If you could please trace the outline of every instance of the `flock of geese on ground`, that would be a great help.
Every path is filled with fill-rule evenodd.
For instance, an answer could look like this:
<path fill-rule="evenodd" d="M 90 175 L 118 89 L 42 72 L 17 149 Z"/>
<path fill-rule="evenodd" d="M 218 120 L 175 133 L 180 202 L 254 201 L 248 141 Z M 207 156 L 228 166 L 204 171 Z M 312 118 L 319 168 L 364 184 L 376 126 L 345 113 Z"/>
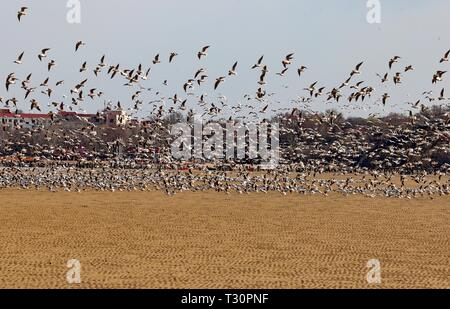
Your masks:
<path fill-rule="evenodd" d="M 49 76 L 40 83 L 34 83 L 32 72 L 23 77 L 13 72 L 6 75 L 5 86 L 7 95 L 13 89 L 23 89 L 23 97 L 0 97 L 0 102 L 7 108 L 18 110 L 22 108 L 22 102 L 29 102 L 29 111 L 45 111 L 39 96 L 43 95 L 53 120 L 58 111 L 74 111 L 83 110 L 83 103 L 90 103 L 107 96 L 99 87 L 88 87 L 102 74 L 111 79 L 123 78 L 123 88 L 130 92 L 131 107 L 126 111 L 131 115 L 135 115 L 145 107 L 149 107 L 156 126 L 160 126 L 160 120 L 174 113 L 187 113 L 188 120 L 200 108 L 202 116 L 248 120 L 260 117 L 268 117 L 270 111 L 290 115 L 285 121 L 303 123 L 307 114 L 319 124 L 328 123 L 332 134 L 340 141 L 331 145 L 320 145 L 323 135 L 317 130 L 294 130 L 282 127 L 285 133 L 303 136 L 308 142 L 315 140 L 312 151 L 318 152 L 324 159 L 318 163 L 313 172 L 320 172 L 320 165 L 328 162 L 330 158 L 349 163 L 359 157 L 355 152 L 372 147 L 361 142 L 358 133 L 352 134 L 333 123 L 336 114 L 324 116 L 313 110 L 312 103 L 320 98 L 340 109 L 359 109 L 363 103 L 389 105 L 391 96 L 387 91 L 378 95 L 375 85 L 368 85 L 362 80 L 356 80 L 363 72 L 364 62 L 360 62 L 351 69 L 347 78 L 333 87 L 325 87 L 317 81 L 302 89 L 302 95 L 292 101 L 293 106 L 287 109 L 275 108 L 274 93 L 268 91 L 269 83 L 267 77 L 271 72 L 262 55 L 247 69 L 259 71 L 254 93 L 243 95 L 246 104 L 230 104 L 225 96 L 217 93 L 222 84 L 238 75 L 241 67 L 237 60 L 222 75 L 212 79 L 211 86 L 217 96 L 217 101 L 210 100 L 208 94 L 201 92 L 204 84 L 210 81 L 206 68 L 200 67 L 180 87 L 180 91 L 172 96 L 164 96 L 162 91 L 144 85 L 152 77 L 152 68 L 164 62 L 174 66 L 179 53 L 173 52 L 166 56 L 158 54 L 151 61 L 151 66 L 139 65 L 133 68 L 126 68 L 117 63 L 108 63 L 107 55 L 101 55 L 98 62 L 93 66 L 84 61 L 79 68 L 80 81 L 68 89 L 62 100 L 54 99 L 56 90 L 64 86 L 65 81 L 50 75 L 59 62 L 52 58 L 52 48 L 43 48 L 35 57 L 46 69 Z M 5 167 L 1 169 L 0 188 L 16 186 L 24 188 L 45 187 L 52 191 L 62 188 L 68 191 L 78 191 L 86 189 L 111 190 L 133 190 L 162 189 L 171 194 L 182 191 L 216 190 L 229 193 L 234 191 L 241 193 L 278 191 L 284 194 L 295 192 L 299 193 L 326 194 L 336 191 L 345 195 L 360 194 L 371 197 L 382 196 L 408 198 L 449 194 L 448 165 L 430 179 L 422 169 L 410 176 L 401 176 L 399 184 L 393 181 L 394 176 L 385 171 L 358 171 L 362 175 L 370 174 L 356 180 L 351 177 L 326 179 L 317 178 L 309 172 L 298 172 L 296 164 L 288 164 L 277 169 L 259 174 L 251 174 L 237 166 L 237 174 L 204 170 L 200 173 L 164 171 L 157 167 L 142 169 L 120 169 L 100 167 L 87 169 L 71 169 L 59 166 L 44 168 L 27 168 Z M 449 146 L 442 146 L 442 138 L 449 138 L 450 112 L 439 119 L 428 119 L 424 114 L 429 108 L 425 102 L 439 103 L 439 107 L 448 108 L 448 100 L 443 87 L 436 97 L 432 91 L 425 91 L 417 101 L 408 103 L 412 126 L 420 122 L 420 130 L 389 128 L 386 134 L 394 142 L 383 148 L 374 149 L 368 154 L 377 164 L 378 156 L 382 158 L 378 164 L 384 168 L 386 164 L 403 164 L 405 159 L 403 152 L 404 145 L 411 144 L 425 146 L 441 141 L 439 151 L 450 151 Z M 401 66 L 402 56 L 393 56 L 387 63 L 388 73 L 378 74 L 380 85 L 401 85 L 405 77 L 415 69 L 412 65 Z M 291 70 L 295 70 L 301 80 L 309 69 L 306 65 L 300 65 L 293 69 L 295 54 L 290 53 L 281 59 L 280 70 L 273 75 L 283 78 Z M 442 68 L 433 73 L 430 79 L 432 85 L 442 83 L 446 74 L 445 63 L 449 62 L 450 49 L 437 61 Z M 83 129 L 73 129 L 95 142 L 101 143 L 101 137 L 85 133 L 95 131 L 96 125 L 80 118 L 84 122 Z M 67 147 L 75 147 L 80 140 L 61 130 L 56 137 L 66 139 Z M 201 64 L 211 51 L 212 46 L 205 46 L 198 51 L 195 61 Z M 23 50 L 12 63 L 22 66 L 33 57 Z M 17 14 L 19 24 L 30 12 L 29 7 L 21 7 Z M 78 53 L 88 45 L 81 40 L 74 43 L 74 52 Z M 24 133 L 24 139 L 46 130 L 39 127 Z M 409 155 L 419 155 L 423 148 L 408 146 Z M 406 177 L 410 177 L 418 186 L 407 186 Z M 119 101 L 114 107 L 108 100 L 108 108 L 123 108 Z M 147 103 L 146 94 L 152 95 L 152 100 Z M 161 87 L 167 86 L 170 81 L 164 80 Z M 242 115 L 244 107 L 252 110 Z M 38 147 L 27 142 L 30 149 Z M 11 132 L 3 132 L 7 136 L 13 136 Z M 196 104 L 190 107 L 192 97 Z M 374 130 L 374 134 L 380 134 L 379 129 Z M 422 113 L 414 113 L 415 108 Z M 350 155 L 345 158 L 344 152 Z"/>
<path fill-rule="evenodd" d="M 430 174 L 424 172 L 413 175 L 402 175 L 372 171 L 352 175 L 340 173 L 320 174 L 311 171 L 295 172 L 294 166 L 283 166 L 279 169 L 262 173 L 251 173 L 240 167 L 233 172 L 197 171 L 192 170 L 179 172 L 160 169 L 122 169 L 110 168 L 88 169 L 68 169 L 64 167 L 42 168 L 0 168 L 0 188 L 47 189 L 52 192 L 61 190 L 69 192 L 81 192 L 87 190 L 110 191 L 162 191 L 172 195 L 183 192 L 195 192 L 214 191 L 228 194 L 235 193 L 241 194 L 278 192 L 282 194 L 319 195 L 328 196 L 335 193 L 345 196 L 360 195 L 371 198 L 380 197 L 409 199 L 416 198 L 432 198 L 450 196 L 450 178 L 442 172 Z"/>

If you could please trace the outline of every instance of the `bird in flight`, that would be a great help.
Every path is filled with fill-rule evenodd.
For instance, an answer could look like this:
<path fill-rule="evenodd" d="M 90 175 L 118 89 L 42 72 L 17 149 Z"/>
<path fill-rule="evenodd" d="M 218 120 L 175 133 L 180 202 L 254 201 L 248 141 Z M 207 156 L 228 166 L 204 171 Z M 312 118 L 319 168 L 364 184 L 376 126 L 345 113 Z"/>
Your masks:
<path fill-rule="evenodd" d="M 404 72 L 413 71 L 414 69 L 415 68 L 411 65 L 407 65 L 409 66 L 406 66 Z"/>
<path fill-rule="evenodd" d="M 47 57 L 47 52 L 50 51 L 50 48 L 44 48 L 38 56 L 38 58 L 41 62 L 42 60 L 42 59 Z"/>
<path fill-rule="evenodd" d="M 56 66 L 56 62 L 53 60 L 51 60 L 48 64 L 48 71 L 50 71 L 52 67 Z"/>
<path fill-rule="evenodd" d="M 433 75 L 432 82 L 434 84 L 440 81 L 442 81 L 443 77 L 444 74 L 448 72 L 446 71 L 437 71 L 436 74 Z"/>
<path fill-rule="evenodd" d="M 302 67 L 298 68 L 297 72 L 299 76 L 303 75 L 301 74 L 304 73 L 307 68 L 306 66 L 300 66 Z"/>
<path fill-rule="evenodd" d="M 282 77 L 284 76 L 288 69 L 289 68 L 285 68 L 280 72 L 276 73 L 276 75 L 278 75 Z"/>
<path fill-rule="evenodd" d="M 237 68 L 238 62 L 235 62 L 231 69 L 230 71 L 229 69 L 228 75 L 230 76 L 237 75 L 236 68 Z"/>
<path fill-rule="evenodd" d="M 225 77 L 220 77 L 216 79 L 214 87 L 214 90 L 216 90 L 220 84 L 221 83 L 225 81 Z"/>
<path fill-rule="evenodd" d="M 159 64 L 160 62 L 159 57 L 161 56 L 158 54 L 153 58 L 155 59 L 151 62 L 154 64 Z"/>
<path fill-rule="evenodd" d="M 448 50 L 442 58 L 441 57 L 440 63 L 447 62 L 449 61 L 450 50 Z"/>
<path fill-rule="evenodd" d="M 360 63 L 356 65 L 355 69 L 353 70 L 352 71 L 350 75 L 352 77 L 354 75 L 358 75 L 360 74 L 360 70 L 359 72 L 361 65 L 362 67 L 363 62 L 360 62 Z"/>
<path fill-rule="evenodd" d="M 390 58 L 389 65 L 389 69 L 392 69 L 392 65 L 395 63 L 397 63 L 400 58 L 401 60 L 401 57 L 399 56 L 394 56 L 391 60 Z"/>
<path fill-rule="evenodd" d="M 172 52 L 169 57 L 169 63 L 170 63 L 174 60 L 177 55 L 178 57 L 178 54 L 174 52 Z"/>
<path fill-rule="evenodd" d="M 384 107 L 385 106 L 388 98 L 390 98 L 389 94 L 388 93 L 384 93 L 382 97 L 382 102 Z"/>
<path fill-rule="evenodd" d="M 75 46 L 75 52 L 78 51 L 79 48 L 86 45 L 83 41 L 78 41 Z"/>
<path fill-rule="evenodd" d="M 381 76 L 381 75 L 377 73 L 376 75 L 381 79 L 381 83 L 384 83 L 388 81 L 388 73 L 385 73 L 384 76 Z"/>
<path fill-rule="evenodd" d="M 282 63 L 284 67 L 285 68 L 292 63 L 294 53 L 289 53 L 291 54 L 288 54 L 282 62 Z"/>
<path fill-rule="evenodd" d="M 252 66 L 252 70 L 253 69 L 261 67 L 263 59 L 264 59 L 264 55 L 260 57 L 255 65 Z"/>
<path fill-rule="evenodd" d="M 14 62 L 16 64 L 20 64 L 18 65 L 22 64 L 22 60 L 24 53 L 23 51 Z"/>
<path fill-rule="evenodd" d="M 304 90 L 306 90 L 310 92 L 310 96 L 313 96 L 313 94 L 316 88 L 315 87 L 318 82 L 316 81 L 307 88 L 304 88 Z"/>
<path fill-rule="evenodd" d="M 210 46 L 206 46 L 204 47 L 203 47 L 201 51 L 199 51 L 197 55 L 199 60 L 201 60 L 202 57 L 206 57 L 207 55 L 207 50 L 208 50 Z"/>
<path fill-rule="evenodd" d="M 21 7 L 20 11 L 18 11 L 17 16 L 19 23 L 21 20 L 22 16 L 26 16 L 28 13 L 28 7 Z"/>
<path fill-rule="evenodd" d="M 439 101 L 445 100 L 448 98 L 445 98 L 445 88 L 443 88 L 440 93 L 440 96 L 438 98 Z"/>
<path fill-rule="evenodd" d="M 41 111 L 40 105 L 39 105 L 38 101 L 37 101 L 34 99 L 32 99 L 31 102 L 30 110 L 37 109 L 39 111 Z"/>

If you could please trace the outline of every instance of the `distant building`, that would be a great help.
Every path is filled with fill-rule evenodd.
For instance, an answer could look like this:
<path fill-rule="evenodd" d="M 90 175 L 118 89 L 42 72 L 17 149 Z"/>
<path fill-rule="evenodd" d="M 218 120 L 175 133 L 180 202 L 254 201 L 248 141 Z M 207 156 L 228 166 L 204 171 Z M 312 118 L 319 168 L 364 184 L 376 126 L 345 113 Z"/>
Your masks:
<path fill-rule="evenodd" d="M 51 123 L 51 116 L 48 114 L 37 114 L 21 113 L 15 114 L 17 113 L 13 113 L 8 109 L 0 109 L 0 123 L 3 128 L 12 128 L 19 127 L 32 129 L 38 126 L 42 126 L 47 125 Z"/>
<path fill-rule="evenodd" d="M 75 122 L 80 121 L 84 119 L 91 123 L 95 124 L 99 124 L 103 123 L 103 118 L 96 114 L 79 114 L 81 113 L 72 112 L 60 111 L 56 116 L 57 119 L 64 120 L 70 122 Z"/>
<path fill-rule="evenodd" d="M 2 128 L 27 128 L 32 129 L 39 126 L 44 126 L 52 124 L 52 118 L 55 120 L 62 120 L 68 123 L 76 123 L 85 120 L 90 123 L 97 125 L 119 126 L 127 124 L 130 120 L 127 114 L 121 110 L 105 110 L 101 113 L 95 114 L 82 114 L 74 112 L 61 111 L 54 115 L 48 114 L 15 113 L 13 113 L 8 109 L 0 109 L 0 124 Z"/>
<path fill-rule="evenodd" d="M 107 109 L 103 111 L 103 112 L 106 124 L 111 126 L 115 126 L 124 125 L 128 123 L 129 119 L 127 113 L 120 109 L 121 110 L 111 110 Z"/>

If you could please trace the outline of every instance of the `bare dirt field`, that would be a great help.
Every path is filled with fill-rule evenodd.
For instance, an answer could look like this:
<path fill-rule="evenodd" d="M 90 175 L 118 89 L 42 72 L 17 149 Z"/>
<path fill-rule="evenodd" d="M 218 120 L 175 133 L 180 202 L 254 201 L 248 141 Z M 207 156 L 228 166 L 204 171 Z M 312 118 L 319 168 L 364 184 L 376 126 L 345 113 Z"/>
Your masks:
<path fill-rule="evenodd" d="M 448 196 L 434 199 L 396 199 L 332 196 L 301 196 L 297 194 L 283 196 L 277 193 L 244 195 L 216 193 L 184 193 L 169 197 L 160 192 L 85 192 L 81 193 L 14 190 L 0 190 L 0 288 L 265 288 L 450 288 L 450 200 Z M 371 258 L 381 261 L 382 285 L 369 285 L 366 280 L 367 263 Z M 69 285 L 66 281 L 67 262 L 70 258 L 81 261 L 81 285 Z"/>

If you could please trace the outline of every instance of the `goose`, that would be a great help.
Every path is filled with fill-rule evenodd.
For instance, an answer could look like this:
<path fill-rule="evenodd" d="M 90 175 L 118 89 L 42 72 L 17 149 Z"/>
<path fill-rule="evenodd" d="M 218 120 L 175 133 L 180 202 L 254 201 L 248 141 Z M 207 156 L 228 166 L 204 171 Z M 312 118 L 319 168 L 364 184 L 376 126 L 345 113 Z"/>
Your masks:
<path fill-rule="evenodd" d="M 34 99 L 33 99 L 29 102 L 31 102 L 30 110 L 37 109 L 39 111 L 41 111 L 40 105 L 39 105 L 38 101 L 37 101 Z"/>
<path fill-rule="evenodd" d="M 292 63 L 294 53 L 289 53 L 291 54 L 288 54 L 282 62 L 283 67 L 285 68 Z"/>
<path fill-rule="evenodd" d="M 87 71 L 87 62 L 84 62 L 79 70 L 80 73 Z"/>
<path fill-rule="evenodd" d="M 229 69 L 228 75 L 231 76 L 237 75 L 236 69 L 238 64 L 238 62 L 235 62 L 230 70 Z"/>
<path fill-rule="evenodd" d="M 161 56 L 158 54 L 153 58 L 155 59 L 151 62 L 154 64 L 159 64 L 160 62 L 159 57 Z"/>
<path fill-rule="evenodd" d="M 19 11 L 17 13 L 17 17 L 19 22 L 20 22 L 22 17 L 27 15 L 28 13 L 28 9 L 30 8 L 26 7 L 21 7 Z"/>
<path fill-rule="evenodd" d="M 200 61 L 202 57 L 206 57 L 207 55 L 207 50 L 210 48 L 209 44 L 208 46 L 204 46 L 201 50 L 201 51 L 198 52 L 197 56 Z"/>
<path fill-rule="evenodd" d="M 98 67 L 102 68 L 106 67 L 105 58 L 107 56 L 103 55 L 100 60 L 100 64 L 98 64 Z"/>
<path fill-rule="evenodd" d="M 385 73 L 384 76 L 381 76 L 381 75 L 377 73 L 376 75 L 381 79 L 381 83 L 384 83 L 388 81 L 388 73 Z"/>
<path fill-rule="evenodd" d="M 440 60 L 440 63 L 447 62 L 449 61 L 450 50 L 448 50 L 445 54 Z"/>
<path fill-rule="evenodd" d="M 222 77 L 218 77 L 215 82 L 214 86 L 214 90 L 216 90 L 220 84 L 221 83 L 225 81 L 225 77 L 223 75 Z"/>
<path fill-rule="evenodd" d="M 42 59 L 47 57 L 47 53 L 52 49 L 49 48 L 46 48 L 42 49 L 40 55 L 39 53 L 38 58 L 41 62 L 42 60 Z"/>
<path fill-rule="evenodd" d="M 170 53 L 169 59 L 169 63 L 173 63 L 172 62 L 175 58 L 175 57 L 179 55 L 175 52 L 171 52 L 173 53 Z"/>
<path fill-rule="evenodd" d="M 359 70 L 360 70 L 360 68 L 363 64 L 365 62 L 360 62 L 360 63 L 356 65 L 355 69 L 353 70 L 352 71 L 350 75 L 351 78 L 352 76 L 361 74 Z"/>
<path fill-rule="evenodd" d="M 307 88 L 305 88 L 303 89 L 309 91 L 311 97 L 312 95 L 313 97 L 314 90 L 315 92 L 315 87 L 318 82 L 319 81 L 316 81 Z"/>
<path fill-rule="evenodd" d="M 297 72 L 300 77 L 303 73 L 304 73 L 307 68 L 306 66 L 301 66 L 301 67 L 297 69 Z"/>
<path fill-rule="evenodd" d="M 263 59 L 264 59 L 264 55 L 262 56 L 258 59 L 257 63 L 252 66 L 252 70 L 253 69 L 261 67 Z"/>
<path fill-rule="evenodd" d="M 389 60 L 389 69 L 392 69 L 392 66 L 393 64 L 399 62 L 397 61 L 401 59 L 401 57 L 399 56 L 394 56 L 393 58 Z"/>
<path fill-rule="evenodd" d="M 7 92 L 8 90 L 9 92 L 9 88 L 11 84 L 12 85 L 15 84 L 18 79 L 15 77 L 14 73 L 11 73 L 7 76 L 5 84 Z"/>
<path fill-rule="evenodd" d="M 407 65 L 409 66 L 406 66 L 404 72 L 413 71 L 414 69 L 415 68 L 411 65 Z"/>
<path fill-rule="evenodd" d="M 75 52 L 76 52 L 78 51 L 80 47 L 82 47 L 86 45 L 83 41 L 78 41 L 77 43 L 76 41 L 75 48 Z"/>
<path fill-rule="evenodd" d="M 14 63 L 19 65 L 22 64 L 22 59 L 24 55 L 24 52 L 22 52 L 14 62 Z"/>
<path fill-rule="evenodd" d="M 440 96 L 438 98 L 439 101 L 446 100 L 448 99 L 444 97 L 445 89 L 443 88 L 440 93 Z"/>
<path fill-rule="evenodd" d="M 388 93 L 384 93 L 382 97 L 382 103 L 385 107 L 387 101 L 390 97 Z"/>
<path fill-rule="evenodd" d="M 393 78 L 394 84 L 401 84 L 401 73 L 399 72 L 397 72 Z"/>
<path fill-rule="evenodd" d="M 51 60 L 48 64 L 48 70 L 49 72 L 52 68 L 53 67 L 57 65 L 55 61 L 53 60 Z"/>
<path fill-rule="evenodd" d="M 266 84 L 265 79 L 266 73 L 264 72 L 262 72 L 260 76 L 260 78 L 258 82 L 259 86 L 260 84 L 261 86 Z"/>
<path fill-rule="evenodd" d="M 278 75 L 282 77 L 283 77 L 288 70 L 288 68 L 283 69 L 281 72 L 276 73 L 276 75 Z"/>
<path fill-rule="evenodd" d="M 445 73 L 447 73 L 447 71 L 440 71 L 438 70 L 433 76 L 432 80 L 432 84 L 434 84 L 438 82 L 443 80 L 443 78 L 442 78 Z"/>

